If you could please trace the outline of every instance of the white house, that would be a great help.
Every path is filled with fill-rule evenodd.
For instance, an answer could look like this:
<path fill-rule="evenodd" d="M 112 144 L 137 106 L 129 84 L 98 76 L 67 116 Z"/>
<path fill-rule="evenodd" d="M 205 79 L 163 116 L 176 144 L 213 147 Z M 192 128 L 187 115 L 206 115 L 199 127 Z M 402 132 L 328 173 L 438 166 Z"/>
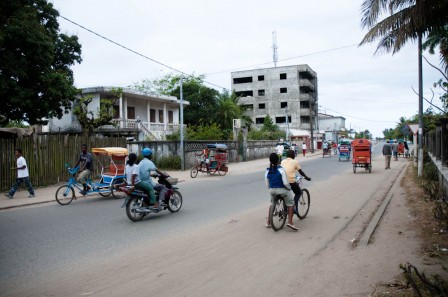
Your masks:
<path fill-rule="evenodd" d="M 153 139 L 162 139 L 180 128 L 180 106 L 181 102 L 175 96 L 154 95 L 142 93 L 131 89 L 123 89 L 122 95 L 114 105 L 115 117 L 113 121 L 116 125 L 104 126 L 97 130 L 106 133 L 115 133 L 118 131 L 123 134 L 127 133 L 142 134 Z M 74 114 L 71 111 L 60 119 L 55 118 L 49 119 L 48 125 L 42 127 L 42 132 L 50 132 L 73 131 L 80 130 L 80 126 Z M 113 90 L 119 88 L 107 87 L 94 87 L 82 89 L 82 97 L 91 96 L 93 101 L 88 105 L 88 109 L 95 114 L 99 108 L 101 99 L 114 98 Z M 183 106 L 189 105 L 189 101 L 183 101 Z"/>

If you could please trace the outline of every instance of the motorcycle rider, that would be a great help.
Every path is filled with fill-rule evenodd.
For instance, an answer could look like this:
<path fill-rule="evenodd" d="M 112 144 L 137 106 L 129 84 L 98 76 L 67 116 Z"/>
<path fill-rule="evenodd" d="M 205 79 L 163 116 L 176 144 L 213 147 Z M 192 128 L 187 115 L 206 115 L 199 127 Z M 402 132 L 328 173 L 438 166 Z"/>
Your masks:
<path fill-rule="evenodd" d="M 137 159 L 137 155 L 134 153 L 130 153 L 128 159 L 125 170 L 127 182 L 130 186 L 138 190 L 140 190 L 146 193 L 148 197 L 145 197 L 145 203 L 149 206 L 156 208 L 160 207 L 156 199 L 153 187 L 146 181 L 141 180 L 139 170 L 139 165 L 136 164 Z M 147 200 L 149 196 L 149 201 Z"/>
<path fill-rule="evenodd" d="M 145 148 L 141 151 L 144 158 L 140 161 L 139 165 L 139 169 L 140 179 L 150 185 L 152 189 L 158 191 L 159 195 L 158 200 L 163 203 L 164 197 L 167 190 L 165 186 L 155 182 L 154 181 L 151 176 L 151 170 L 156 172 L 163 177 L 166 178 L 169 176 L 159 170 L 151 159 L 152 157 L 152 150 L 149 148 Z"/>

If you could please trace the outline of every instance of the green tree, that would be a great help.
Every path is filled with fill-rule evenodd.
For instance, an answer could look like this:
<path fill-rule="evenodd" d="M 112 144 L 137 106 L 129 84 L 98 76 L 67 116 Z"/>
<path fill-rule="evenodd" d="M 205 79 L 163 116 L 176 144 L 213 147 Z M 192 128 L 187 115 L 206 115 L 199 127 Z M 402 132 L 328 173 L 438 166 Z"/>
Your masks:
<path fill-rule="evenodd" d="M 448 1 L 444 0 L 365 0 L 362 5 L 362 17 L 361 21 L 362 27 L 370 29 L 361 42 L 360 45 L 372 42 L 377 39 L 380 39 L 376 51 L 383 50 L 394 53 L 398 52 L 408 41 L 417 39 L 419 33 L 426 35 L 443 28 L 448 24 Z M 384 14 L 388 16 L 383 18 Z M 377 20 L 381 17 L 381 21 Z"/>
<path fill-rule="evenodd" d="M 53 8 L 53 4 L 49 3 L 45 0 L 2 0 L 0 4 L 0 62 L 0 97 L 2 101 L 0 108 L 0 126 L 11 120 L 15 120 L 32 124 L 44 124 L 48 122 L 45 118 L 57 117 L 61 118 L 64 112 L 71 108 L 72 102 L 75 98 L 77 91 L 73 85 L 74 81 L 70 66 L 81 62 L 81 47 L 76 36 L 69 36 L 65 34 L 59 33 L 59 25 L 57 21 L 58 11 Z"/>
<path fill-rule="evenodd" d="M 95 129 L 105 125 L 113 125 L 112 121 L 114 118 L 114 111 L 113 106 L 116 101 L 120 98 L 122 93 L 122 89 L 112 90 L 112 92 L 114 94 L 114 98 L 105 98 L 101 99 L 100 106 L 95 112 L 89 109 L 89 104 L 93 101 L 93 96 L 81 97 L 75 104 L 73 108 L 73 112 L 81 126 L 82 127 L 84 136 L 88 137 L 92 135 Z"/>
<path fill-rule="evenodd" d="M 423 44 L 423 49 L 428 49 L 430 54 L 435 54 L 435 49 L 439 46 L 440 59 L 440 63 L 445 72 L 448 73 L 448 24 L 446 24 L 440 28 L 437 28 L 433 31 L 428 34 L 428 38 Z"/>

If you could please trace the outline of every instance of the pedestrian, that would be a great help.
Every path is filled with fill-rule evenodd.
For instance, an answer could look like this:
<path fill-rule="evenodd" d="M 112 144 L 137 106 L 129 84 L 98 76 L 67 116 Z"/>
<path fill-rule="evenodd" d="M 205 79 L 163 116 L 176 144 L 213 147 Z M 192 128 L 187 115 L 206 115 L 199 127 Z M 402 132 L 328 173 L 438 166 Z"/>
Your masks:
<path fill-rule="evenodd" d="M 390 169 L 390 164 L 392 152 L 391 144 L 390 146 L 389 141 L 385 141 L 387 142 L 383 145 L 382 152 L 385 158 L 385 170 Z"/>
<path fill-rule="evenodd" d="M 409 156 L 409 147 L 406 141 L 404 141 L 405 156 L 407 159 Z"/>
<path fill-rule="evenodd" d="M 88 190 L 87 185 L 87 180 L 93 171 L 93 157 L 91 153 L 87 152 L 87 145 L 82 143 L 81 147 L 81 151 L 79 159 L 77 163 L 74 167 L 80 166 L 79 172 L 78 176 L 77 181 L 83 185 L 83 190 L 81 190 L 81 195 L 86 195 Z"/>
<path fill-rule="evenodd" d="M 5 196 L 11 199 L 13 199 L 13 197 L 19 186 L 24 182 L 25 184 L 28 188 L 29 194 L 28 198 L 32 198 L 35 197 L 35 193 L 31 183 L 29 180 L 29 172 L 25 158 L 22 155 L 22 151 L 19 147 L 15 151 L 15 156 L 17 159 L 16 164 L 17 162 L 17 167 L 10 168 L 17 171 L 17 177 L 16 181 L 10 189 L 8 194 L 5 194 Z"/>
<path fill-rule="evenodd" d="M 284 149 L 284 145 L 280 143 L 278 143 L 276 147 L 277 154 L 279 158 L 279 162 L 281 162 Z"/>
<path fill-rule="evenodd" d="M 305 140 L 302 144 L 302 149 L 303 157 L 305 157 L 307 148 L 307 144 L 306 146 Z"/>
<path fill-rule="evenodd" d="M 395 162 L 396 161 L 398 161 L 398 147 L 399 145 L 397 141 L 393 141 L 395 142 L 392 144 L 392 148 Z"/>

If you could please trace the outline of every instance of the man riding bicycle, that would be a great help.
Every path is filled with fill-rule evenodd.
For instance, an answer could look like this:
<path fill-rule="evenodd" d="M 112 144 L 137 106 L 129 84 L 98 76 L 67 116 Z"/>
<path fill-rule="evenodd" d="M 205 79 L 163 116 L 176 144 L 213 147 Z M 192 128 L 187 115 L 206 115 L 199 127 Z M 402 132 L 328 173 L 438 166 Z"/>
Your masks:
<path fill-rule="evenodd" d="M 298 171 L 305 179 L 309 181 L 311 180 L 303 171 L 298 161 L 294 160 L 295 156 L 295 152 L 292 150 L 288 150 L 286 156 L 288 158 L 284 159 L 281 163 L 282 168 L 283 167 L 287 177 L 289 183 L 295 195 L 294 198 L 295 205 L 297 205 L 301 195 L 301 190 L 299 186 L 296 182 L 295 180 L 296 172 Z"/>

